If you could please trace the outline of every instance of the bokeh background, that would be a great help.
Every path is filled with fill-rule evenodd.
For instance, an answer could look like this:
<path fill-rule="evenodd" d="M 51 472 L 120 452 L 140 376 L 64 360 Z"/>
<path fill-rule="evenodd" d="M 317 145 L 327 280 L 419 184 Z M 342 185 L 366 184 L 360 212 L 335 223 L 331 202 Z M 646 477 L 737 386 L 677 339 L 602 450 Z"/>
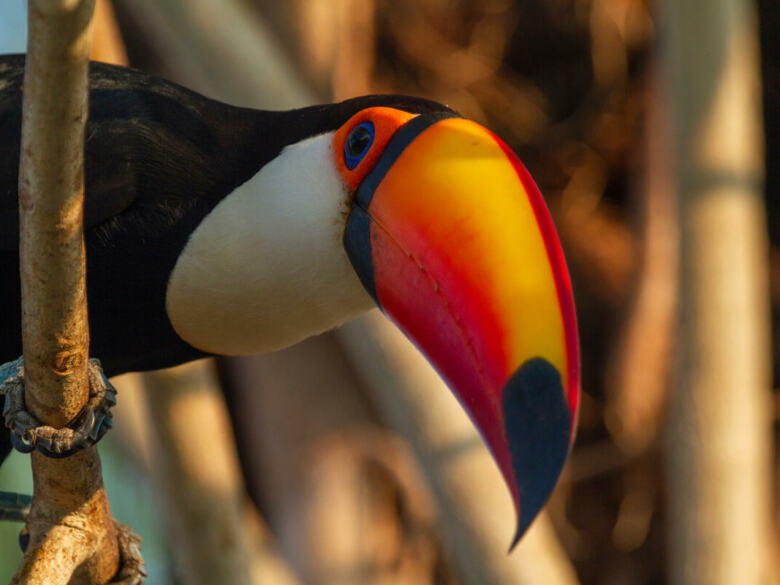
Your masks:
<path fill-rule="evenodd" d="M 556 222 L 572 275 L 580 327 L 584 392 L 577 443 L 546 513 L 513 554 L 504 554 L 512 533 L 511 506 L 488 457 L 437 380 L 376 316 L 272 355 L 197 364 L 168 373 L 121 377 L 119 426 L 101 445 L 105 479 L 115 516 L 141 533 L 150 584 L 216 582 L 215 566 L 250 566 L 254 583 L 545 584 L 775 583 L 777 578 L 780 409 L 777 315 L 780 301 L 780 3 L 725 2 L 727 19 L 708 29 L 708 2 L 681 2 L 700 16 L 649 0 L 295 0 L 118 0 L 99 3 L 96 59 L 129 64 L 232 104 L 282 109 L 369 93 L 405 93 L 439 100 L 492 129 L 516 151 L 538 183 Z M 688 164 L 678 145 L 686 122 L 680 96 L 698 91 L 675 78 L 684 67 L 728 69 L 728 58 L 712 59 L 719 40 L 706 30 L 728 30 L 744 9 L 755 11 L 739 34 L 747 55 L 760 53 L 760 60 L 740 60 L 730 97 L 747 102 L 758 124 L 746 149 L 756 153 L 756 166 L 715 168 L 715 175 L 747 180 L 746 190 L 764 212 L 750 230 L 769 236 L 754 258 L 764 284 L 746 310 L 764 326 L 759 349 L 744 358 L 745 339 L 734 337 L 734 359 L 765 372 L 756 392 L 724 382 L 728 400 L 713 391 L 712 402 L 759 400 L 759 416 L 721 420 L 735 441 L 715 445 L 706 457 L 757 460 L 757 469 L 721 467 L 745 485 L 741 501 L 757 501 L 757 542 L 736 519 L 732 537 L 748 558 L 765 564 L 760 580 L 692 578 L 681 538 L 681 507 L 707 511 L 695 502 L 681 504 L 675 490 L 701 479 L 697 465 L 680 465 L 675 452 L 707 438 L 685 436 L 686 416 L 709 428 L 695 401 L 675 408 L 675 394 L 688 385 L 692 273 L 699 274 L 686 256 L 686 182 L 675 179 Z M 12 0 L 0 4 L 0 53 L 24 52 L 25 2 Z M 20 557 L 16 541 L 19 525 L 0 525 L 0 581 L 10 578 Z M 0 489 L 30 492 L 29 463 L 17 453 L 0 471 Z M 727 555 L 728 528 L 712 524 L 717 537 L 702 539 L 706 558 Z M 734 234 L 727 229 L 709 233 L 713 245 Z M 714 308 L 725 313 L 745 307 L 735 300 Z M 735 482 L 716 475 L 712 490 Z M 727 142 L 745 135 L 738 122 Z M 736 439 L 756 435 L 759 446 Z M 709 337 L 726 335 L 713 325 Z"/>

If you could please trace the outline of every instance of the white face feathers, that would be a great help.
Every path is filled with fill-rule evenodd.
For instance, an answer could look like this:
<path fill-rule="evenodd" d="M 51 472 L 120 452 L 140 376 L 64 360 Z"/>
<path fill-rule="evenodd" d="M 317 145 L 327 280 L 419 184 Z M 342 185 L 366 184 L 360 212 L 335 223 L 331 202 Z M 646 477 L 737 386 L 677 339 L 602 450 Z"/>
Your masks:
<path fill-rule="evenodd" d="M 288 346 L 309 336 L 330 329 L 371 308 L 373 304 L 354 271 L 343 246 L 343 235 L 348 209 L 347 190 L 334 164 L 332 131 L 289 146 L 253 177 L 220 202 L 195 230 L 177 262 L 169 280 L 166 300 L 169 317 L 178 335 L 195 347 L 211 353 L 238 355 L 269 351 Z"/>

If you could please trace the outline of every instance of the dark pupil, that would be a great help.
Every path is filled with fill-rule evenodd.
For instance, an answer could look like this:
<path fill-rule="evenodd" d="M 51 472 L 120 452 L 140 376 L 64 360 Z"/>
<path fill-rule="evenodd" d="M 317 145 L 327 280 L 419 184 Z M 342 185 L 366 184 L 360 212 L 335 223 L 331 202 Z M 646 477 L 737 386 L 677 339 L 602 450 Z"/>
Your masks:
<path fill-rule="evenodd" d="M 350 156 L 356 157 L 361 155 L 367 148 L 371 140 L 371 134 L 365 127 L 359 126 L 351 132 L 347 140 L 347 151 Z"/>

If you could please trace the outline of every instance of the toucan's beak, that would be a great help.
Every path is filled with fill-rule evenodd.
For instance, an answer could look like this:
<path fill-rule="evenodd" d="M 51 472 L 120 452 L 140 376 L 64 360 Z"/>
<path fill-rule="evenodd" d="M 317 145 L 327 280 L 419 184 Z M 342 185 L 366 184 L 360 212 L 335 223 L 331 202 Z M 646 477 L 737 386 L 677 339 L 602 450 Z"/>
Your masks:
<path fill-rule="evenodd" d="M 572 443 L 579 397 L 579 366 L 577 332 L 571 287 L 561 248 L 546 206 L 533 180 L 513 152 L 498 138 L 475 122 L 445 115 L 424 114 L 410 119 L 395 132 L 371 171 L 360 183 L 350 210 L 345 236 L 346 250 L 363 284 L 381 309 L 407 334 L 445 379 L 475 423 L 492 452 L 511 491 L 519 516 L 514 546 L 548 498 L 556 482 Z"/>

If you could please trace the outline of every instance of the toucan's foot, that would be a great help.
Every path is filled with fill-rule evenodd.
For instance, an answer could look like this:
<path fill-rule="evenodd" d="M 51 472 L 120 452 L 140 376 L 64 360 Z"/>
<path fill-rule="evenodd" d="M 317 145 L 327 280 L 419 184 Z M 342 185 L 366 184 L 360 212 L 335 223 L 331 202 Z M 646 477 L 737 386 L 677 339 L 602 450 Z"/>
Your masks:
<path fill-rule="evenodd" d="M 116 403 L 116 391 L 104 375 L 98 359 L 89 359 L 88 374 L 90 389 L 90 399 L 82 410 L 68 426 L 58 429 L 47 425 L 43 425 L 25 409 L 24 398 L 24 370 L 23 357 L 0 366 L 0 394 L 6 395 L 3 411 L 4 424 L 11 431 L 11 442 L 16 449 L 23 453 L 28 453 L 36 449 L 44 455 L 54 458 L 64 458 L 97 443 L 112 425 L 112 416 L 110 410 Z"/>
<path fill-rule="evenodd" d="M 141 550 L 140 546 L 141 540 L 139 536 L 134 533 L 130 527 L 114 520 L 117 531 L 120 559 L 120 568 L 115 578 L 109 585 L 143 585 L 147 576 L 146 566 L 141 554 Z"/>
<path fill-rule="evenodd" d="M 143 585 L 147 576 L 146 566 L 141 554 L 140 537 L 134 533 L 130 527 L 114 520 L 117 536 L 120 558 L 120 566 L 115 578 L 108 585 Z M 21 551 L 26 552 L 30 542 L 30 534 L 26 525 L 19 533 L 18 540 Z M 0 491 L 0 501 L 8 497 L 16 496 L 26 503 L 24 515 L 25 521 L 29 510 L 31 497 L 17 494 L 10 494 Z"/>

